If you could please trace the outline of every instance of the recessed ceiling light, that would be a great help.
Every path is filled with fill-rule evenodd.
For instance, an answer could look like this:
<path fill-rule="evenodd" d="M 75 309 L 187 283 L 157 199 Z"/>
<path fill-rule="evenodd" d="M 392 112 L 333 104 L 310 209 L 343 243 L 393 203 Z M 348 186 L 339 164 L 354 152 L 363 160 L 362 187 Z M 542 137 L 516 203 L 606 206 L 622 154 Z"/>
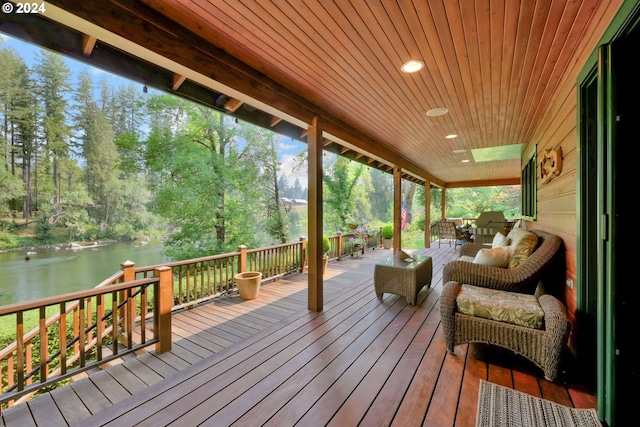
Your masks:
<path fill-rule="evenodd" d="M 418 60 L 410 60 L 402 65 L 400 70 L 406 73 L 413 73 L 418 71 L 422 69 L 425 65 L 426 64 L 422 61 Z"/>
<path fill-rule="evenodd" d="M 449 139 L 453 139 L 458 137 L 459 136 L 455 134 L 452 134 L 448 135 L 444 138 Z"/>
<path fill-rule="evenodd" d="M 432 117 L 436 116 L 440 116 L 445 114 L 448 113 L 448 109 L 444 108 L 434 108 L 436 109 L 432 109 L 426 112 L 427 115 Z"/>
<path fill-rule="evenodd" d="M 464 159 L 460 162 L 465 163 L 470 162 L 470 160 L 468 159 Z"/>
<path fill-rule="evenodd" d="M 452 153 L 457 154 L 465 153 L 468 150 L 464 149 L 454 149 L 452 152 Z"/>

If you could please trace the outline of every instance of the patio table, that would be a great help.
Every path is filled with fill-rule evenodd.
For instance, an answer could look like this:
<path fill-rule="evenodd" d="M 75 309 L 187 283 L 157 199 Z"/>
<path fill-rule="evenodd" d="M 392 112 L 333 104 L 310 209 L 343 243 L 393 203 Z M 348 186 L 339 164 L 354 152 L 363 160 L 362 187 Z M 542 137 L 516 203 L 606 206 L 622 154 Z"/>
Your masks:
<path fill-rule="evenodd" d="M 406 297 L 408 303 L 415 306 L 418 293 L 425 285 L 430 287 L 432 276 L 432 259 L 430 256 L 412 255 L 410 259 L 403 260 L 397 257 L 390 257 L 376 264 L 374 270 L 374 286 L 377 297 L 381 299 L 384 293 L 392 293 Z"/>

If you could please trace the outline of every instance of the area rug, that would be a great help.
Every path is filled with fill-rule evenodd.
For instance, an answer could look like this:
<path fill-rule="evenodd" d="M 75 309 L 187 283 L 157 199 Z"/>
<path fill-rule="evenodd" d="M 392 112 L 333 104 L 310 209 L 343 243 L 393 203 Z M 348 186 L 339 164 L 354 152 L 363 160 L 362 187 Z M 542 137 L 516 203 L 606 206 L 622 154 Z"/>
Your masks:
<path fill-rule="evenodd" d="M 594 409 L 578 409 L 565 406 L 486 381 L 481 380 L 476 421 L 476 427 L 603 427 Z"/>

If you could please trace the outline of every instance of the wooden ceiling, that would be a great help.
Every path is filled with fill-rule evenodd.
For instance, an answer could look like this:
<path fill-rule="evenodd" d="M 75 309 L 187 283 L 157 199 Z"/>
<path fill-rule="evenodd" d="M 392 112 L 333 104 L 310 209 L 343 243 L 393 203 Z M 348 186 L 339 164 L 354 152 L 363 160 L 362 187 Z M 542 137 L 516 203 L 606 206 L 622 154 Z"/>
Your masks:
<path fill-rule="evenodd" d="M 380 168 L 402 167 L 410 178 L 443 186 L 519 182 L 521 160 L 475 161 L 471 149 L 530 143 L 556 88 L 583 37 L 598 20 L 599 0 L 428 0 L 194 0 L 89 1 L 55 0 L 48 2 L 47 19 L 82 34 L 82 43 L 73 48 L 39 24 L 14 16 L 12 25 L 0 25 L 0 29 L 94 63 L 194 99 L 225 107 L 229 113 L 248 118 L 304 141 L 304 131 L 313 116 L 320 117 L 328 148 Z M 423 61 L 427 67 L 414 74 L 401 73 L 400 66 L 411 58 Z M 425 113 L 434 108 L 448 108 L 448 114 L 432 117 Z M 134 59 L 113 61 L 120 52 Z M 213 92 L 203 96 L 202 87 Z M 453 139 L 444 138 L 452 133 L 459 136 Z M 261 120 L 250 114 L 261 112 Z"/>

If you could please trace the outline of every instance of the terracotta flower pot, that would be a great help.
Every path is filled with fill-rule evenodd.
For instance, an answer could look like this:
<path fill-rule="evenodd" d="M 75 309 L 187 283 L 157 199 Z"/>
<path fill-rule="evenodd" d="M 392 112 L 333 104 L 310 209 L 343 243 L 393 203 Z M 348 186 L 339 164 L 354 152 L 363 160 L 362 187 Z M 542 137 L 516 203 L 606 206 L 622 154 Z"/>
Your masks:
<path fill-rule="evenodd" d="M 258 296 L 259 292 L 262 275 L 260 272 L 243 272 L 236 275 L 235 278 L 236 283 L 240 297 L 244 300 L 249 300 L 254 299 Z"/>

